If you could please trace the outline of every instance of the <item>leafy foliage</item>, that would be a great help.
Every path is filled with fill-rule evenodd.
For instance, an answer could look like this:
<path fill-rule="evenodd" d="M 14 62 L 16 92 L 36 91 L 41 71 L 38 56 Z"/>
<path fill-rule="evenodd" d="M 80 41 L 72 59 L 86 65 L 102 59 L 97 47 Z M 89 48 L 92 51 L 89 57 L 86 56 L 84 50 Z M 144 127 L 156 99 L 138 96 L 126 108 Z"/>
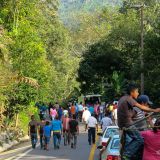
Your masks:
<path fill-rule="evenodd" d="M 75 24 L 75 22 L 72 18 L 74 14 L 75 15 L 81 13 L 92 13 L 98 10 L 100 10 L 107 6 L 114 7 L 116 7 L 120 5 L 121 4 L 121 0 L 113 0 L 115 1 L 107 0 L 60 0 L 60 5 L 59 9 L 60 17 L 67 26 L 71 26 L 70 23 L 73 24 Z M 77 20 L 78 22 L 78 19 Z"/>
<path fill-rule="evenodd" d="M 110 32 L 98 42 L 90 45 L 88 50 L 84 51 L 83 58 L 80 64 L 79 73 L 79 79 L 78 79 L 81 83 L 81 88 L 83 93 L 89 93 L 91 92 L 104 94 L 112 99 L 116 96 L 123 92 L 123 88 L 125 87 L 125 84 L 131 81 L 140 82 L 140 75 L 141 71 L 140 64 L 140 11 L 128 7 L 126 12 L 119 12 L 115 10 L 115 16 L 111 19 L 110 26 Z M 158 80 L 159 76 L 159 71 L 158 69 L 160 57 L 159 56 L 159 20 L 159 8 L 158 10 L 159 2 L 150 4 L 148 0 L 144 2 L 148 6 L 144 10 L 144 39 L 145 43 L 144 50 L 144 57 L 145 65 L 144 69 L 145 79 L 145 93 L 151 96 L 152 99 L 157 103 L 159 103 L 159 92 L 157 89 L 159 86 Z M 102 22 L 105 22 L 109 10 L 106 9 L 107 13 L 103 12 Z M 135 1 L 132 4 L 140 3 Z M 101 22 L 99 25 L 104 25 Z M 96 87 L 96 90 L 92 89 Z M 103 57 L 101 59 L 98 57 Z M 115 50 L 117 54 L 115 54 Z"/>
<path fill-rule="evenodd" d="M 0 22 L 1 26 L 0 39 L 0 62 L 0 70 L 4 71 L 0 77 L 0 85 L 3 80 L 4 85 L 0 87 L 0 95 L 4 97 L 0 102 L 4 104 L 4 109 L 2 114 L 10 119 L 15 117 L 15 115 L 23 111 L 24 113 L 30 106 L 31 102 L 41 101 L 45 102 L 54 101 L 61 101 L 68 98 L 78 86 L 76 79 L 76 73 L 78 66 L 79 60 L 72 55 L 72 47 L 71 38 L 68 32 L 59 20 L 57 15 L 58 11 L 58 1 L 54 0 L 55 1 L 50 0 L 42 1 L 34 0 L 30 1 L 26 0 L 2 0 L 0 3 Z"/>

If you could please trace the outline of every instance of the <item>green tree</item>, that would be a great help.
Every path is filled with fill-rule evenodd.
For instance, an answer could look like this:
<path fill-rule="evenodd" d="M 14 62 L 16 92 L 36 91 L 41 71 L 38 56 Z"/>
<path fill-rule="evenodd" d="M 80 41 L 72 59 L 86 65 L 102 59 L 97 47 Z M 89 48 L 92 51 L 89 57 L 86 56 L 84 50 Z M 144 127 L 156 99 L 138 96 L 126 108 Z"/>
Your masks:
<path fill-rule="evenodd" d="M 80 79 L 82 92 L 90 92 L 90 86 L 97 88 L 96 92 L 101 92 L 101 88 L 98 86 L 101 86 L 102 82 L 99 77 L 101 77 L 98 71 L 103 70 L 103 75 L 105 75 L 105 81 L 109 79 L 111 81 L 103 83 L 107 85 L 106 92 L 106 96 L 108 92 L 112 93 L 112 99 L 119 90 L 119 86 L 117 86 L 118 78 L 111 79 L 115 72 L 124 74 L 124 81 L 136 81 L 138 84 L 140 81 L 140 75 L 141 71 L 140 66 L 140 10 L 135 10 L 131 8 L 127 8 L 127 12 L 116 12 L 117 14 L 110 22 L 111 25 L 110 34 L 105 36 L 104 38 L 97 43 L 90 45 L 88 50 L 86 50 L 81 63 L 80 64 L 79 77 Z M 159 47 L 157 46 L 159 42 L 159 34 L 158 30 L 159 26 L 159 17 L 156 15 L 159 15 L 159 8 L 158 10 L 159 2 L 151 4 L 146 2 L 147 7 L 144 10 L 144 31 L 145 46 L 144 57 L 145 65 L 144 69 L 145 77 L 145 93 L 151 95 L 152 99 L 157 101 L 159 94 L 157 90 L 158 86 L 157 79 L 153 80 L 152 75 L 158 77 L 159 70 L 157 68 L 159 61 Z M 119 67 L 117 71 L 115 64 L 111 64 L 113 58 L 113 54 L 112 50 L 116 50 L 117 53 L 119 53 L 120 57 L 119 61 L 116 63 L 123 63 L 123 68 Z M 97 62 L 99 59 L 97 55 L 101 55 L 101 57 L 104 53 L 110 56 L 103 57 L 106 61 L 106 62 L 101 61 L 100 69 L 99 68 L 93 69 L 95 68 L 91 66 L 97 66 Z M 108 61 L 110 65 L 109 65 L 107 69 L 102 65 L 105 65 Z M 92 57 L 95 57 L 94 61 L 91 61 Z M 85 55 L 92 56 L 89 58 Z M 115 68 L 110 70 L 110 66 L 111 67 Z M 115 59 L 119 56 L 115 55 Z M 100 52 L 97 54 L 97 49 Z M 89 48 L 95 48 L 92 50 Z M 158 95 L 155 98 L 155 94 Z M 111 60 L 108 58 L 111 57 Z M 96 84 L 96 87 L 93 86 Z M 108 75 L 105 73 L 109 73 Z M 156 61 L 157 63 L 153 62 Z"/>
<path fill-rule="evenodd" d="M 0 18 L 1 16 L 0 22 L 4 27 L 7 32 L 7 36 L 12 40 L 12 43 L 8 44 L 8 48 L 0 46 L 3 50 L 3 55 L 0 51 L 0 55 L 2 58 L 8 54 L 11 73 L 15 75 L 10 79 L 13 79 L 13 84 L 5 89 L 2 94 L 6 97 L 5 103 L 6 113 L 10 118 L 21 111 L 23 111 L 26 107 L 30 106 L 30 103 L 40 100 L 41 101 L 47 102 L 51 100 L 54 101 L 60 101 L 67 98 L 77 87 L 78 89 L 78 84 L 76 81 L 76 71 L 78 67 L 78 59 L 71 55 L 72 51 L 71 39 L 68 32 L 63 25 L 59 22 L 57 14 L 58 10 L 58 2 L 50 0 L 51 1 L 41 1 L 35 0 L 31 1 L 23 0 L 9 0 L 5 1 L 0 1 Z M 9 53 L 4 54 L 5 50 Z M 3 39 L 5 38 L 3 35 Z"/>

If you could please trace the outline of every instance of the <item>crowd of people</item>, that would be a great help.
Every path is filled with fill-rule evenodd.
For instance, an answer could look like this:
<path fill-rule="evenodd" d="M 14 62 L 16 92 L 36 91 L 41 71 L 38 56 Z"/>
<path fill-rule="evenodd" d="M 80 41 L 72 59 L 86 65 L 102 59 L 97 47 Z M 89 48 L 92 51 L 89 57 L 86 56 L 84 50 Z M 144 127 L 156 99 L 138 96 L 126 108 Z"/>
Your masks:
<path fill-rule="evenodd" d="M 35 148 L 37 141 L 37 131 L 39 131 L 40 143 L 42 149 L 48 150 L 50 141 L 52 135 L 53 133 L 53 137 L 54 149 L 60 149 L 61 137 L 62 135 L 64 138 L 64 145 L 69 145 L 73 148 L 76 148 L 77 140 L 77 136 L 79 133 L 79 123 L 82 122 L 85 124 L 85 130 L 88 130 L 88 141 L 89 145 L 95 144 L 96 131 L 98 131 L 99 124 L 104 132 L 108 126 L 115 125 L 119 127 L 121 139 L 121 160 L 160 160 L 160 145 L 159 141 L 157 141 L 160 137 L 160 118 L 154 119 L 147 115 L 150 112 L 160 113 L 160 109 L 154 109 L 148 106 L 152 105 L 152 103 L 147 95 L 143 95 L 139 96 L 138 90 L 137 86 L 132 84 L 128 86 L 127 94 L 123 96 L 117 101 L 113 101 L 109 103 L 102 104 L 98 101 L 95 101 L 95 103 L 88 103 L 84 104 L 75 102 L 69 102 L 68 107 L 64 108 L 57 103 L 55 105 L 49 104 L 47 108 L 45 104 L 40 105 L 38 104 L 35 105 L 39 108 L 39 115 L 41 122 L 37 122 L 33 116 L 31 117 L 31 121 L 29 124 L 29 133 L 31 137 L 32 147 Z"/>
<path fill-rule="evenodd" d="M 40 122 L 36 121 L 34 115 L 31 116 L 31 120 L 28 126 L 28 134 L 29 134 L 31 138 L 32 148 L 36 148 L 37 141 L 38 139 L 38 134 L 37 134 L 39 131 L 39 136 L 41 149 L 49 150 L 49 145 L 52 134 L 53 136 L 54 149 L 59 149 L 60 147 L 61 139 L 62 135 L 65 139 L 66 134 L 68 138 L 67 141 L 63 144 L 65 145 L 71 145 L 71 148 L 76 148 L 77 138 L 78 133 L 79 135 L 79 122 L 83 122 L 85 125 L 85 130 L 88 130 L 88 139 L 89 145 L 94 144 L 95 142 L 96 128 L 98 131 L 98 123 L 100 123 L 103 130 L 107 127 L 107 126 L 112 124 L 112 117 L 114 117 L 114 110 L 117 109 L 117 104 L 111 105 L 112 104 L 107 105 L 99 103 L 100 102 L 95 102 L 95 104 L 87 103 L 89 104 L 82 104 L 82 102 L 79 103 L 75 102 L 69 102 L 67 108 L 63 108 L 57 103 L 54 105 L 51 103 L 48 104 L 48 106 L 43 103 L 36 103 L 36 107 L 37 106 L 39 110 L 39 114 Z"/>
<path fill-rule="evenodd" d="M 40 105 L 41 104 L 36 104 L 39 110 L 39 114 L 40 122 L 36 120 L 34 115 L 31 116 L 31 121 L 29 122 L 28 129 L 28 134 L 31 138 L 31 140 L 32 148 L 36 149 L 36 145 L 38 140 L 38 134 L 39 132 L 40 143 L 41 149 L 49 150 L 49 145 L 52 134 L 53 136 L 53 141 L 54 149 L 58 149 L 60 148 L 61 138 L 65 133 L 65 132 L 69 133 L 69 140 L 70 140 L 68 144 L 71 145 L 71 148 L 76 148 L 76 144 L 74 140 L 73 142 L 73 138 L 77 136 L 79 133 L 79 125 L 76 116 L 75 112 L 77 111 L 73 112 L 73 109 L 70 109 L 71 114 L 69 117 L 69 111 L 65 109 L 63 109 L 57 102 L 55 105 L 49 104 L 48 107 L 43 103 Z"/>

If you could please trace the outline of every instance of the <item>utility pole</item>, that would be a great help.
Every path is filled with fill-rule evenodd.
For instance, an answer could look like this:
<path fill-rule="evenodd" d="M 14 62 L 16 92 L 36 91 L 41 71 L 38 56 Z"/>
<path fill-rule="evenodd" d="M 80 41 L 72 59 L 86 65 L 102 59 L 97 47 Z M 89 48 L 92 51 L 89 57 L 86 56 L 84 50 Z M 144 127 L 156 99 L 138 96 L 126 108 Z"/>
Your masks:
<path fill-rule="evenodd" d="M 130 6 L 130 8 L 137 9 L 141 10 L 140 11 L 141 23 L 141 43 L 140 47 L 141 45 L 140 54 L 140 61 L 141 75 L 141 94 L 144 94 L 144 4 L 137 4 L 139 5 L 134 5 Z"/>
<path fill-rule="evenodd" d="M 141 65 L 141 94 L 144 94 L 144 12 L 143 14 L 144 5 L 142 5 L 140 11 L 141 9 L 141 53 L 140 57 Z"/>

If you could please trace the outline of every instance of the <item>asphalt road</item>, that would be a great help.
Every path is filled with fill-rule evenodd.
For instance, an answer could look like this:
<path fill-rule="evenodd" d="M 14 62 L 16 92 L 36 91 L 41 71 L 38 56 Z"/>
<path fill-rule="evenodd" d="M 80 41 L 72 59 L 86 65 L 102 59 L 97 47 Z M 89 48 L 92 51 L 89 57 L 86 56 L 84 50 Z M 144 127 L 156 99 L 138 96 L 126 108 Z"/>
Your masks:
<path fill-rule="evenodd" d="M 30 145 L 30 142 L 26 142 L 19 145 L 6 152 L 0 154 L 0 160 L 52 160 L 50 159 L 57 160 L 97 160 L 97 156 L 98 152 L 96 150 L 96 145 L 89 146 L 87 139 L 87 132 L 84 131 L 84 127 L 82 124 L 80 127 L 80 134 L 78 137 L 78 144 L 76 149 L 71 149 L 71 147 L 69 146 L 64 146 L 63 143 L 63 138 L 62 140 L 60 148 L 60 150 L 54 150 L 52 140 L 50 143 L 49 151 L 41 150 L 39 146 L 38 145 L 36 149 L 32 149 Z M 97 136 L 97 140 L 98 142 L 98 138 Z"/>

